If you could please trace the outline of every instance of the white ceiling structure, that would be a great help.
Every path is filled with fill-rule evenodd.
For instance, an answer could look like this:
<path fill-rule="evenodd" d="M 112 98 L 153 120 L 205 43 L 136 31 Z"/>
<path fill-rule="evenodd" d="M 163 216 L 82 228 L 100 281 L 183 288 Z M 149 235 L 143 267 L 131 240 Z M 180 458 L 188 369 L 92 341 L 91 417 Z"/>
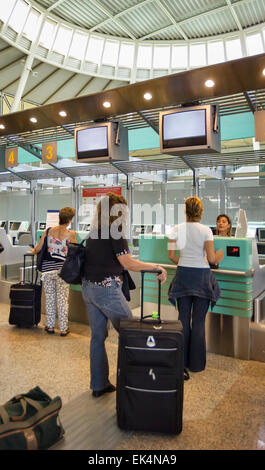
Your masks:
<path fill-rule="evenodd" d="M 0 0 L 0 85 L 1 101 L 0 114 L 26 108 L 36 104 L 47 104 L 118 87 L 139 81 L 194 68 L 265 52 L 265 0 L 56 0 Z"/>

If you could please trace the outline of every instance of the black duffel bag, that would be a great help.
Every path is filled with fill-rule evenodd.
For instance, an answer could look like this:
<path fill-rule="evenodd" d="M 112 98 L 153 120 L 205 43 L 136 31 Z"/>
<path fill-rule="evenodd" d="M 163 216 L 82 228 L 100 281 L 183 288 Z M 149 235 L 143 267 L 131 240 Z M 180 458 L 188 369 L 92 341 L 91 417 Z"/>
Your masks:
<path fill-rule="evenodd" d="M 58 396 L 52 399 L 42 390 L 37 386 L 29 391 L 28 393 L 15 396 L 9 401 L 0 407 L 0 450 L 46 450 L 63 437 L 64 431 L 59 418 L 59 412 L 62 406 L 61 398 Z"/>
<path fill-rule="evenodd" d="M 60 273 L 59 275 L 66 283 L 71 284 L 81 284 L 83 275 L 85 260 L 85 249 L 84 244 L 87 240 L 85 238 L 80 244 L 74 243 L 69 243 L 68 248 L 68 252 Z"/>

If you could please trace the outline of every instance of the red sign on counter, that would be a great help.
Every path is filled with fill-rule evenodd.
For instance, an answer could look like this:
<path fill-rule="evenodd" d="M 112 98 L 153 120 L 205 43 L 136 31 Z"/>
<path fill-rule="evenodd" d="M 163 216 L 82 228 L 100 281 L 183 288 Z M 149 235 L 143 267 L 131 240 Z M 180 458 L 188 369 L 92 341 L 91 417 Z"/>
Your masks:
<path fill-rule="evenodd" d="M 120 187 L 106 187 L 102 188 L 83 188 L 83 194 L 82 194 L 84 198 L 89 197 L 100 197 L 104 195 L 105 194 L 110 192 L 121 196 L 122 194 L 122 188 Z"/>

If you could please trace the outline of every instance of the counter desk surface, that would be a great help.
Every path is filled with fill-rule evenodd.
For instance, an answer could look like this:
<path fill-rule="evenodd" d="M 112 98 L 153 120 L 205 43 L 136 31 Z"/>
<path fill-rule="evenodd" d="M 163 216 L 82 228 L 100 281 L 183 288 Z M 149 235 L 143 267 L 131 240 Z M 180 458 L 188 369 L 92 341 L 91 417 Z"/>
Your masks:
<path fill-rule="evenodd" d="M 243 238 L 214 237 L 215 250 L 222 248 L 224 252 L 224 258 L 220 264 L 218 269 L 212 269 L 215 275 L 221 290 L 221 296 L 212 312 L 222 314 L 242 317 L 251 318 L 253 313 L 253 299 L 265 289 L 265 266 L 259 266 L 256 244 L 255 240 Z M 168 258 L 168 237 L 163 235 L 159 236 L 145 236 L 140 237 L 139 244 L 139 256 L 142 261 L 153 262 L 157 263 L 166 268 L 168 275 L 167 281 L 162 287 L 162 292 L 161 299 L 164 306 L 172 306 L 168 301 L 168 291 L 169 285 L 174 276 L 176 267 Z M 144 295 L 144 302 L 154 303 L 157 289 L 154 275 L 149 275 L 146 279 Z"/>

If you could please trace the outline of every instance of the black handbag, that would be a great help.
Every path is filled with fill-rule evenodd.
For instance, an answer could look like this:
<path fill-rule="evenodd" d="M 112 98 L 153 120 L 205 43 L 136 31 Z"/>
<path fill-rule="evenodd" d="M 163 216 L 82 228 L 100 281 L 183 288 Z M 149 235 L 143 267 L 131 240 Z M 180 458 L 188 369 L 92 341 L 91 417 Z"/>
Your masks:
<path fill-rule="evenodd" d="M 130 290 L 135 290 L 136 288 L 135 284 L 132 278 L 127 270 L 123 270 L 123 278 L 122 291 L 127 301 L 129 301 L 131 300 L 130 295 Z"/>
<path fill-rule="evenodd" d="M 51 228 L 48 228 L 46 234 L 46 235 L 44 239 L 43 245 L 40 251 L 37 255 L 37 270 L 41 272 L 42 270 L 42 265 L 45 253 L 46 253 L 47 247 L 47 239 L 48 233 L 50 229 Z"/>
<path fill-rule="evenodd" d="M 0 252 L 1 254 L 4 250 L 4 248 L 2 244 L 0 242 Z"/>
<path fill-rule="evenodd" d="M 85 238 L 80 244 L 74 243 L 70 243 L 68 246 L 68 252 L 60 273 L 59 275 L 66 283 L 71 284 L 81 284 L 82 282 L 83 273 L 85 260 L 85 248 L 84 244 L 87 240 Z"/>

